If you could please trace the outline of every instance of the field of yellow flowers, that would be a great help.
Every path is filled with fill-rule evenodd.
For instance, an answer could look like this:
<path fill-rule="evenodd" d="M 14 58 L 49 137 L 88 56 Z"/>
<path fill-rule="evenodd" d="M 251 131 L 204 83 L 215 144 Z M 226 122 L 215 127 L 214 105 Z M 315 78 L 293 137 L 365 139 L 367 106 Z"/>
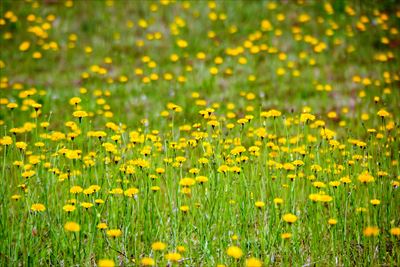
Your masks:
<path fill-rule="evenodd" d="M 269 1 L 219 1 L 1 0 L 0 21 L 1 40 L 0 69 L 0 172 L 0 266 L 300 266 L 398 266 L 400 262 L 400 127 L 400 5 L 396 0 L 374 1 L 317 0 Z"/>

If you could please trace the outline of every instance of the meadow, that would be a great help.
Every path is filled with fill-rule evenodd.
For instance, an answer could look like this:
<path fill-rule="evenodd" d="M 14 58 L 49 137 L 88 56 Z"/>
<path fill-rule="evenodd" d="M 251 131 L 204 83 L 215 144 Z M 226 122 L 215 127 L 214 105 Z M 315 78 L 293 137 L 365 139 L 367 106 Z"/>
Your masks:
<path fill-rule="evenodd" d="M 0 0 L 0 172 L 0 266 L 247 266 L 398 266 L 400 262 L 400 130 L 399 126 L 400 94 L 400 4 L 395 1 L 312 1 L 169 1 Z"/>

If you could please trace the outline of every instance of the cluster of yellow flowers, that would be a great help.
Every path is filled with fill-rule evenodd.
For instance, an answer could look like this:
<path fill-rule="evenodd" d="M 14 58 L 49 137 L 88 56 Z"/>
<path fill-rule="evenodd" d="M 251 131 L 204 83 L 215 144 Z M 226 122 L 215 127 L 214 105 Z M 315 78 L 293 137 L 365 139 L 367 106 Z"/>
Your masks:
<path fill-rule="evenodd" d="M 149 266 L 181 264 L 191 266 L 235 266 L 302 265 L 311 260 L 319 262 L 317 255 L 329 255 L 328 265 L 349 265 L 355 262 L 366 265 L 388 264 L 399 258 L 398 240 L 400 236 L 398 203 L 400 182 L 399 163 L 399 73 L 398 24 L 400 11 L 387 11 L 377 8 L 363 10 L 347 3 L 298 1 L 291 3 L 268 2 L 168 1 L 133 3 L 115 1 L 93 2 L 93 10 L 83 1 L 58 3 L 30 1 L 5 5 L 7 10 L 1 11 L 0 26 L 8 51 L 1 55 L 0 144 L 4 215 L 0 223 L 10 230 L 2 235 L 5 242 L 0 248 L 13 265 L 31 264 L 31 251 L 41 248 L 32 264 L 41 265 L 48 257 L 52 265 L 73 265 L 97 262 L 97 266 L 112 266 L 130 264 Z M 85 7 L 94 20 L 71 21 L 71 14 L 78 15 Z M 121 15 L 112 18 L 91 14 L 96 11 Z M 355 246 L 363 248 L 360 258 L 352 252 Z M 102 38 L 110 43 L 111 50 L 100 45 Z M 47 253 L 63 256 L 62 263 Z M 320 247 L 321 240 L 329 245 Z"/>

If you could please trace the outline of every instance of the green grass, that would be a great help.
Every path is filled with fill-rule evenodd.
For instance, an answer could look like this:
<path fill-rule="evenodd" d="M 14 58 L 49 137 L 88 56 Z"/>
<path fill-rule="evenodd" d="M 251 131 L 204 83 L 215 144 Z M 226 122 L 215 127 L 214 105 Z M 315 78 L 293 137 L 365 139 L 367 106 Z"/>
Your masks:
<path fill-rule="evenodd" d="M 197 2 L 113 1 L 61 1 L 1 1 L 0 114 L 1 147 L 0 265 L 106 266 L 101 259 L 110 259 L 118 266 L 139 266 L 151 263 L 150 256 L 157 266 L 175 265 L 190 266 L 297 266 L 395 266 L 400 262 L 399 155 L 399 36 L 400 6 L 394 1 L 363 3 L 356 1 L 307 1 L 301 2 L 239 1 Z M 76 222 L 81 228 L 76 232 L 67 231 L 66 222 Z M 298 219 L 291 224 L 282 218 L 291 212 Z M 120 229 L 121 235 L 114 238 L 106 232 L 111 229 Z M 160 251 L 151 246 L 158 240 L 167 247 Z M 44 205 L 45 211 L 35 211 L 31 206 L 36 203 Z M 239 247 L 243 254 L 227 252 L 234 246 Z M 85 111 L 88 117 L 78 118 L 75 111 Z M 65 212 L 66 205 L 74 205 L 76 210 Z M 268 116 L 270 110 L 279 110 L 281 114 Z M 107 223 L 108 229 L 98 229 L 99 223 Z M 29 42 L 27 49 L 21 49 L 22 42 Z M 200 183 L 199 176 L 207 177 L 207 182 Z M 86 191 L 74 193 L 77 185 Z M 361 180 L 373 177 L 372 181 L 365 183 Z M 81 101 L 74 105 L 74 96 Z M 32 58 L 40 51 L 40 58 Z"/>

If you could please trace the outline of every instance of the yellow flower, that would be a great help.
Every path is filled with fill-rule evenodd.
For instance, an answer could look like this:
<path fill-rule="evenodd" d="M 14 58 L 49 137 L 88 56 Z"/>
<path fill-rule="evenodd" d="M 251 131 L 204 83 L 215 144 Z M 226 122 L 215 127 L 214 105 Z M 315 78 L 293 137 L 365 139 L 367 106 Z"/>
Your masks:
<path fill-rule="evenodd" d="M 22 173 L 22 177 L 26 178 L 33 177 L 31 176 L 35 175 L 35 171 L 31 170 L 29 171 L 27 171 Z"/>
<path fill-rule="evenodd" d="M 390 116 L 390 113 L 388 112 L 384 109 L 380 109 L 377 113 L 377 115 L 383 118 L 386 117 Z"/>
<path fill-rule="evenodd" d="M 24 142 L 16 142 L 15 144 L 17 148 L 22 149 L 20 150 L 25 150 L 27 148 L 27 144 Z"/>
<path fill-rule="evenodd" d="M 5 136 L 1 139 L 0 140 L 0 144 L 3 145 L 8 146 L 6 145 L 11 145 L 12 143 L 13 142 L 11 137 L 9 136 Z"/>
<path fill-rule="evenodd" d="M 242 257 L 243 256 L 243 252 L 242 249 L 236 246 L 230 246 L 227 250 L 226 252 L 228 256 L 233 257 L 233 258 L 238 259 Z"/>
<path fill-rule="evenodd" d="M 46 210 L 45 206 L 44 205 L 39 203 L 34 203 L 36 204 L 32 204 L 31 209 L 33 211 L 42 212 Z"/>
<path fill-rule="evenodd" d="M 219 122 L 215 120 L 211 120 L 207 122 L 207 125 L 212 126 L 210 127 L 214 128 L 219 126 Z"/>
<path fill-rule="evenodd" d="M 335 188 L 336 188 L 340 185 L 340 181 L 332 181 L 328 183 L 330 184 L 329 185 Z"/>
<path fill-rule="evenodd" d="M 188 187 L 184 187 L 181 189 L 181 193 L 184 194 L 188 195 L 188 197 L 191 193 L 191 189 Z M 185 207 L 182 209 L 187 209 Z"/>
<path fill-rule="evenodd" d="M 40 126 L 44 128 L 46 128 L 50 125 L 49 124 L 48 122 L 44 122 L 40 123 Z"/>
<path fill-rule="evenodd" d="M 319 197 L 318 201 L 323 202 L 329 202 L 333 200 L 334 199 L 330 196 L 325 194 L 321 195 L 319 195 Z"/>
<path fill-rule="evenodd" d="M 12 197 L 11 198 L 16 201 L 18 201 L 21 197 L 21 195 L 12 195 Z"/>
<path fill-rule="evenodd" d="M 180 39 L 176 42 L 178 46 L 178 47 L 182 48 L 186 48 L 188 46 L 188 42 L 186 40 Z"/>
<path fill-rule="evenodd" d="M 326 184 L 322 182 L 317 181 L 313 183 L 313 186 L 319 189 L 322 188 L 326 187 Z"/>
<path fill-rule="evenodd" d="M 70 188 L 70 193 L 73 194 L 77 194 L 82 192 L 83 190 L 83 188 L 79 186 L 74 186 Z"/>
<path fill-rule="evenodd" d="M 95 202 L 95 203 L 99 205 L 104 203 L 104 200 L 100 199 L 96 199 Z"/>
<path fill-rule="evenodd" d="M 373 199 L 369 202 L 374 206 L 376 206 L 380 204 L 381 202 L 381 201 L 377 199 Z"/>
<path fill-rule="evenodd" d="M 288 239 L 292 237 L 292 234 L 290 233 L 282 233 L 281 236 L 282 239 Z"/>
<path fill-rule="evenodd" d="M 88 115 L 88 113 L 84 111 L 74 111 L 73 114 L 74 117 L 78 117 L 80 119 L 84 117 L 87 117 Z"/>
<path fill-rule="evenodd" d="M 283 203 L 283 199 L 281 198 L 274 198 L 273 202 L 277 205 L 281 205 Z"/>
<path fill-rule="evenodd" d="M 175 158 L 176 162 L 177 162 L 181 164 L 186 161 L 186 158 L 182 156 L 179 156 Z"/>
<path fill-rule="evenodd" d="M 87 202 L 83 202 L 79 205 L 86 209 L 88 209 L 94 206 L 92 205 L 94 204 Z"/>
<path fill-rule="evenodd" d="M 165 173 L 165 169 L 163 168 L 156 168 L 156 172 L 159 174 L 161 174 Z"/>
<path fill-rule="evenodd" d="M 181 254 L 175 252 L 173 253 L 169 253 L 165 255 L 165 258 L 170 261 L 177 262 L 182 258 Z"/>
<path fill-rule="evenodd" d="M 374 226 L 372 227 L 368 226 L 370 227 L 366 227 L 363 231 L 363 234 L 367 237 L 374 236 L 378 236 L 379 234 L 379 230 L 380 232 L 379 228 Z"/>
<path fill-rule="evenodd" d="M 153 258 L 147 257 L 145 257 L 141 259 L 141 264 L 144 266 L 154 266 L 155 264 L 155 262 Z"/>
<path fill-rule="evenodd" d="M 181 179 L 179 183 L 181 186 L 185 186 L 189 187 L 195 184 L 196 183 L 195 179 L 191 178 L 185 178 Z"/>
<path fill-rule="evenodd" d="M 97 226 L 97 228 L 103 230 L 103 229 L 107 229 L 108 227 L 106 223 L 99 223 Z"/>
<path fill-rule="evenodd" d="M 189 207 L 186 205 L 184 205 L 180 207 L 180 210 L 185 213 L 189 211 Z"/>
<path fill-rule="evenodd" d="M 397 227 L 390 229 L 390 234 L 396 236 L 398 236 L 399 238 L 400 234 L 400 227 Z"/>
<path fill-rule="evenodd" d="M 137 188 L 133 187 L 131 188 L 130 188 L 124 191 L 124 195 L 130 197 L 132 197 L 140 192 L 139 191 Z"/>
<path fill-rule="evenodd" d="M 166 248 L 166 244 L 162 242 L 158 241 L 156 242 L 154 242 L 151 247 L 153 247 L 151 248 L 155 251 L 161 251 L 165 249 Z"/>
<path fill-rule="evenodd" d="M 208 178 L 204 176 L 198 176 L 197 178 L 196 176 L 196 181 L 201 184 L 208 182 Z"/>
<path fill-rule="evenodd" d="M 158 186 L 152 186 L 150 189 L 154 192 L 159 191 L 161 188 Z"/>
<path fill-rule="evenodd" d="M 298 218 L 297 217 L 296 215 L 289 213 L 284 215 L 283 216 L 283 220 L 286 222 L 291 223 L 289 224 L 296 222 Z"/>
<path fill-rule="evenodd" d="M 328 221 L 328 224 L 331 225 L 336 225 L 337 224 L 337 220 L 332 218 L 331 217 Z"/>
<path fill-rule="evenodd" d="M 76 105 L 80 103 L 81 101 L 82 100 L 78 97 L 74 97 L 70 99 L 69 102 L 71 105 Z"/>
<path fill-rule="evenodd" d="M 80 230 L 80 225 L 75 222 L 68 222 L 64 225 L 64 229 L 67 231 L 72 232 L 79 232 Z"/>
<path fill-rule="evenodd" d="M 281 116 L 282 113 L 280 111 L 273 109 L 272 109 L 268 111 L 261 112 L 261 117 L 267 118 L 271 117 L 275 118 Z"/>
<path fill-rule="evenodd" d="M 33 103 L 31 106 L 37 111 L 42 107 L 42 105 L 37 103 Z"/>
<path fill-rule="evenodd" d="M 70 212 L 74 211 L 76 208 L 74 205 L 66 204 L 68 205 L 64 205 L 63 208 L 64 211 L 69 213 Z"/>
<path fill-rule="evenodd" d="M 120 188 L 115 188 L 110 191 L 109 192 L 110 194 L 121 195 L 125 192 Z"/>
<path fill-rule="evenodd" d="M 29 41 L 25 41 L 21 43 L 19 47 L 19 50 L 25 52 L 23 51 L 27 51 L 30 47 L 30 43 Z"/>
<path fill-rule="evenodd" d="M 367 183 L 374 182 L 374 177 L 367 172 L 365 172 L 361 173 L 358 177 L 358 180 L 362 183 L 366 184 Z"/>
<path fill-rule="evenodd" d="M 7 104 L 7 108 L 11 109 L 12 110 L 18 107 L 18 104 L 16 103 L 12 103 L 14 102 Z"/>
<path fill-rule="evenodd" d="M 247 259 L 246 258 L 245 266 L 248 267 L 261 267 L 262 265 L 262 261 L 256 258 L 252 257 Z"/>
<path fill-rule="evenodd" d="M 185 250 L 186 250 L 184 246 L 178 246 L 177 248 L 178 252 L 182 252 L 180 253 L 185 252 Z"/>
<path fill-rule="evenodd" d="M 263 201 L 258 201 L 254 203 L 256 204 L 255 205 L 256 207 L 261 209 L 262 208 L 266 205 L 265 204 Z"/>
<path fill-rule="evenodd" d="M 209 70 L 210 74 L 213 75 L 217 75 L 219 71 L 217 67 L 211 67 Z"/>
<path fill-rule="evenodd" d="M 110 259 L 102 259 L 98 261 L 98 267 L 114 267 L 115 265 L 114 261 Z"/>
<path fill-rule="evenodd" d="M 311 114 L 307 113 L 302 113 L 300 117 L 300 121 L 302 122 L 306 122 L 310 120 L 311 121 L 315 120 L 315 116 Z"/>
<path fill-rule="evenodd" d="M 115 238 L 120 236 L 122 235 L 122 231 L 118 229 L 111 229 L 107 231 L 106 234 L 111 237 Z"/>

